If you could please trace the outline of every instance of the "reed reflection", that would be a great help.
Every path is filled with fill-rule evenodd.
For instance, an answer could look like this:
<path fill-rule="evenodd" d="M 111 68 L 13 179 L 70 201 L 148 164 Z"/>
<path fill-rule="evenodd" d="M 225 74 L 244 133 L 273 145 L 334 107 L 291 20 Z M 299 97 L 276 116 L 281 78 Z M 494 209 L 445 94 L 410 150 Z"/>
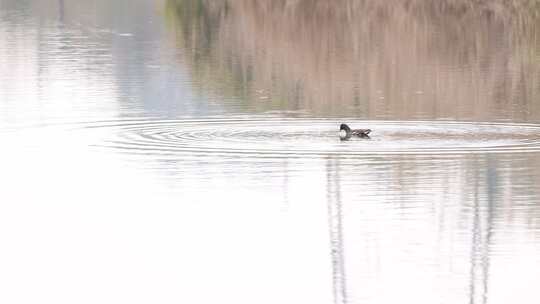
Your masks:
<path fill-rule="evenodd" d="M 320 222 L 316 225 L 326 225 L 329 237 L 327 261 L 318 261 L 314 268 L 326 263 L 332 267 L 328 280 L 331 284 L 334 303 L 394 303 L 412 299 L 417 303 L 506 303 L 510 294 L 517 293 L 523 303 L 535 303 L 540 297 L 535 288 L 526 288 L 534 280 L 540 261 L 540 205 L 540 177 L 536 169 L 540 166 L 540 156 L 534 154 L 512 155 L 481 155 L 445 156 L 382 156 L 347 159 L 334 156 L 308 161 L 297 159 L 266 160 L 255 158 L 226 158 L 200 157 L 197 164 L 177 159 L 165 170 L 156 166 L 156 172 L 176 170 L 174 185 L 186 200 L 194 198 L 207 202 L 219 194 L 222 201 L 257 201 L 262 194 L 279 209 L 302 206 L 302 211 L 287 230 L 306 229 L 306 214 L 326 204 L 327 222 Z M 230 189 L 232 185 L 253 192 L 253 197 L 240 196 Z M 223 185 L 211 181 L 223 175 L 233 182 Z M 308 225 L 310 235 L 316 234 L 321 230 Z M 296 264 L 297 254 L 290 259 Z"/>
<path fill-rule="evenodd" d="M 539 219 L 538 195 L 525 197 L 512 193 L 507 184 L 512 180 L 526 180 L 535 175 L 532 169 L 513 169 L 508 159 L 479 156 L 477 157 L 445 160 L 407 157 L 398 162 L 376 158 L 356 164 L 339 158 L 330 158 L 326 161 L 329 227 L 335 303 L 393 303 L 405 299 L 414 299 L 420 303 L 505 303 L 507 295 L 499 290 L 520 290 L 520 297 L 531 303 L 539 297 L 534 289 L 522 289 L 534 275 L 525 264 L 538 265 L 538 250 L 534 244 L 538 242 Z M 526 156 L 513 164 L 538 163 L 538 156 Z M 508 261 L 521 258 L 526 262 L 515 262 L 515 268 L 508 271 Z M 399 184 L 398 180 L 410 180 L 396 188 L 385 185 Z M 392 180 L 391 175 L 397 180 L 381 185 L 382 180 Z M 533 186 L 535 193 L 539 191 L 538 186 Z M 414 165 L 402 166 L 403 162 Z"/>
<path fill-rule="evenodd" d="M 535 101 L 540 95 L 540 68 L 538 53 L 539 8 L 524 1 L 494 1 L 486 2 L 453 0 L 439 1 L 360 1 L 346 0 L 330 3 L 326 1 L 271 1 L 243 0 L 215 1 L 169 0 L 166 5 L 167 19 L 181 51 L 181 61 L 188 67 L 195 82 L 205 90 L 225 96 L 236 96 L 245 99 L 246 107 L 254 111 L 269 110 L 303 110 L 312 114 L 401 119 L 416 118 L 448 118 L 470 120 L 540 120 L 540 106 Z"/>
<path fill-rule="evenodd" d="M 326 168 L 327 178 L 327 196 L 329 225 L 331 248 L 333 281 L 334 303 L 338 304 L 343 303 L 347 303 L 346 279 L 344 255 L 343 230 L 342 222 L 343 218 L 342 209 L 342 204 L 340 192 L 340 184 L 339 170 L 337 170 L 337 164 L 338 160 L 331 158 L 327 160 Z"/>

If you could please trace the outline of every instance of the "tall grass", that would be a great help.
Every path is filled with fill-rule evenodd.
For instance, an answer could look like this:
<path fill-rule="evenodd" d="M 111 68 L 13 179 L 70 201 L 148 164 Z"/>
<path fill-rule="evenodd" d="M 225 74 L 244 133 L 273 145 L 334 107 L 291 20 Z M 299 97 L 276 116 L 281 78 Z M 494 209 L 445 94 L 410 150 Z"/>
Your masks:
<path fill-rule="evenodd" d="M 477 0 L 398 0 L 390 1 L 368 0 L 272 0 L 168 0 L 167 16 L 183 55 L 180 59 L 188 66 L 195 80 L 207 90 L 225 96 L 241 96 L 255 108 L 259 105 L 258 92 L 269 92 L 274 107 L 289 109 L 309 109 L 312 113 L 351 115 L 370 118 L 389 117 L 396 119 L 419 118 L 491 119 L 497 118 L 540 119 L 540 67 L 539 54 L 540 6 L 537 1 Z M 269 107 L 263 103 L 260 108 Z"/>

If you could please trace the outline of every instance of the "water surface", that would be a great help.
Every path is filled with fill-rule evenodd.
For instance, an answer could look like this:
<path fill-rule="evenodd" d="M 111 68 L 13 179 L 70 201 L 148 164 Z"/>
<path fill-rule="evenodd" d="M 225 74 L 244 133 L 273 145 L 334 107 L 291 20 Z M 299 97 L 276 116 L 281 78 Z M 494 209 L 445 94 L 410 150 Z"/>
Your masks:
<path fill-rule="evenodd" d="M 223 302 L 246 303 L 540 303 L 540 245 L 540 61 L 538 8 L 529 2 L 423 1 L 285 1 L 230 0 L 30 1 L 0 0 L 0 271 L 0 302 L 4 303 L 210 303 Z M 341 122 L 373 130 L 369 139 L 339 140 L 338 127 Z"/>

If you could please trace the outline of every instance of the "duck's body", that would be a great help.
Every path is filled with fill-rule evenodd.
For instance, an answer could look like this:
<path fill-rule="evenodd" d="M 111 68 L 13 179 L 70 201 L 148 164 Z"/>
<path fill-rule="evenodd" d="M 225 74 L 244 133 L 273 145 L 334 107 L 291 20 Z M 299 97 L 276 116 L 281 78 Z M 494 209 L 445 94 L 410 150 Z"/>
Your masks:
<path fill-rule="evenodd" d="M 369 138 L 369 133 L 372 131 L 369 129 L 351 129 L 349 126 L 345 124 L 341 124 L 340 129 L 340 139 L 343 140 L 347 140 L 351 138 L 353 136 L 364 138 Z"/>

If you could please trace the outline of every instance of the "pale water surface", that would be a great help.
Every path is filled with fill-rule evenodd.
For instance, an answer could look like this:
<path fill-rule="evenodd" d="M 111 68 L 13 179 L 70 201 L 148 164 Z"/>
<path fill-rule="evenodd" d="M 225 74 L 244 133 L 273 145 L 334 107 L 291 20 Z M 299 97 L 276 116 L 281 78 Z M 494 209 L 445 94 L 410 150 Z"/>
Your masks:
<path fill-rule="evenodd" d="M 490 303 L 540 304 L 540 8 L 534 1 L 421 1 L 196 0 L 40 1 L 0 0 L 0 303 Z M 338 125 L 343 122 L 373 129 L 371 139 L 338 140 Z"/>

